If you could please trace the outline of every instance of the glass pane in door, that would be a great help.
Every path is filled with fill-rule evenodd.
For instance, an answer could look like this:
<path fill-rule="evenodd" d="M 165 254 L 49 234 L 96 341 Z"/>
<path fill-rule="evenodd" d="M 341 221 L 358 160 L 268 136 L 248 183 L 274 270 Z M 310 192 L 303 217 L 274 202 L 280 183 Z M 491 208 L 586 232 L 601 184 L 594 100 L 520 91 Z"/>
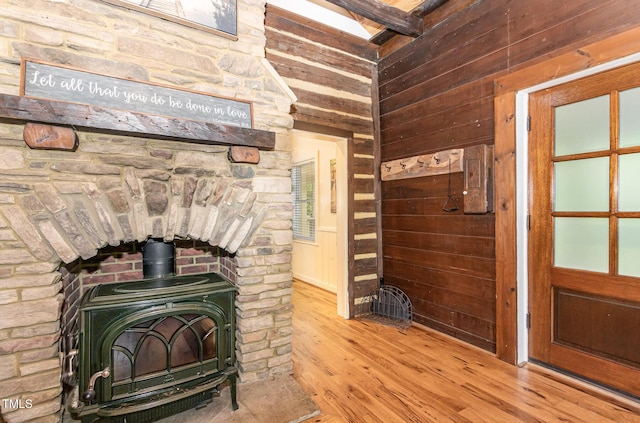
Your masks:
<path fill-rule="evenodd" d="M 605 150 L 609 149 L 610 142 L 609 95 L 607 95 L 561 106 L 555 108 L 555 155 L 560 156 Z"/>
<path fill-rule="evenodd" d="M 555 163 L 554 186 L 554 211 L 609 211 L 609 156 L 589 159 L 575 160 Z"/>
<path fill-rule="evenodd" d="M 640 146 L 640 87 L 628 90 L 621 91 L 619 95 L 620 99 L 620 147 Z"/>
<path fill-rule="evenodd" d="M 629 276 L 640 277 L 640 219 L 632 218 L 624 218 L 619 220 L 618 250 L 619 254 L 618 259 L 618 274 Z"/>
<path fill-rule="evenodd" d="M 609 218 L 589 218 L 555 217 L 554 222 L 554 266 L 599 272 L 608 272 L 609 256 Z"/>
<path fill-rule="evenodd" d="M 640 153 L 619 155 L 619 173 L 618 210 L 623 212 L 640 211 Z"/>

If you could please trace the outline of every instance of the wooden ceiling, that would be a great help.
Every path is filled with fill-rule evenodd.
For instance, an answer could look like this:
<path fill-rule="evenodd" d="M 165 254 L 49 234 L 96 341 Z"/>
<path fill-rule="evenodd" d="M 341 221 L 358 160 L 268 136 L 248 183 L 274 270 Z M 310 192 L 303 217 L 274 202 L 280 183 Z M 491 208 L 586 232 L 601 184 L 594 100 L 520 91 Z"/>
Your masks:
<path fill-rule="evenodd" d="M 368 31 L 372 34 L 371 42 L 381 45 L 394 36 L 399 34 L 411 37 L 416 37 L 422 34 L 424 17 L 444 4 L 448 0 L 322 0 L 344 9 Z"/>

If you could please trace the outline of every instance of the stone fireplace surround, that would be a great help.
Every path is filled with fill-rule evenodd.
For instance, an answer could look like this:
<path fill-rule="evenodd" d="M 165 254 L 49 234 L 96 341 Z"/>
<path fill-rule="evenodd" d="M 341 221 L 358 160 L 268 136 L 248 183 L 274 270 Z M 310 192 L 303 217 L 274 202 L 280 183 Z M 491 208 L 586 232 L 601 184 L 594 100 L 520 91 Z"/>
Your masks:
<path fill-rule="evenodd" d="M 6 124 L 0 144 L 2 165 L 14 174 L 0 182 L 0 234 L 3 248 L 0 269 L 3 289 L 0 293 L 0 305 L 3 315 L 0 326 L 0 397 L 12 399 L 14 408 L 2 407 L 3 418 L 8 422 L 33 421 L 56 421 L 60 419 L 65 362 L 59 351 L 77 316 L 77 304 L 83 292 L 94 284 L 138 279 L 143 275 L 139 244 L 150 237 L 176 242 L 177 274 L 219 271 L 238 285 L 236 354 L 241 381 L 265 378 L 275 374 L 291 372 L 291 239 L 290 158 L 287 152 L 263 151 L 258 165 L 233 164 L 228 159 L 229 146 L 205 145 L 80 131 L 78 151 L 32 150 L 25 146 L 22 137 L 23 124 Z"/>
<path fill-rule="evenodd" d="M 134 136 L 71 122 L 79 140 L 76 151 L 29 149 L 22 136 L 27 122 L 57 123 L 26 116 L 0 119 L 0 412 L 2 421 L 39 423 L 60 422 L 64 366 L 58 348 L 75 316 L 74 303 L 91 284 L 140 278 L 139 245 L 150 237 L 176 242 L 178 274 L 220 271 L 237 283 L 236 316 L 236 356 L 241 382 L 268 378 L 277 373 L 291 373 L 291 234 L 290 153 L 289 129 L 294 125 L 290 112 L 295 96 L 265 58 L 265 0 L 238 0 L 238 38 L 231 40 L 96 0 L 32 0 L 7 2 L 0 10 L 3 25 L 0 33 L 0 96 L 19 96 L 22 58 L 26 58 L 122 78 L 129 78 L 253 102 L 253 128 L 276 135 L 274 150 L 261 150 L 258 165 L 231 163 L 228 158 L 229 146 L 172 141 L 143 133 Z M 113 113 L 117 123 L 139 125 L 138 117 Z M 206 225 L 217 211 L 217 223 L 229 218 L 227 230 Z M 232 208 L 245 214 L 235 221 Z M 71 113 L 71 117 L 79 120 L 88 116 Z"/>

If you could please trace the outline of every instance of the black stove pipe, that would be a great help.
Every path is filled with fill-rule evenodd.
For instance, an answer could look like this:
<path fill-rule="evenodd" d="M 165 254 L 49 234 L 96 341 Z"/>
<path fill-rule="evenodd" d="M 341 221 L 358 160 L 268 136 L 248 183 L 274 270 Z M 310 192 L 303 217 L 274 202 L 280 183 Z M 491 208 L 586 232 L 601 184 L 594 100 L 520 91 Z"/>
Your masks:
<path fill-rule="evenodd" d="M 143 258 L 143 278 L 161 278 L 175 275 L 175 247 L 174 243 L 149 238 L 142 248 Z"/>

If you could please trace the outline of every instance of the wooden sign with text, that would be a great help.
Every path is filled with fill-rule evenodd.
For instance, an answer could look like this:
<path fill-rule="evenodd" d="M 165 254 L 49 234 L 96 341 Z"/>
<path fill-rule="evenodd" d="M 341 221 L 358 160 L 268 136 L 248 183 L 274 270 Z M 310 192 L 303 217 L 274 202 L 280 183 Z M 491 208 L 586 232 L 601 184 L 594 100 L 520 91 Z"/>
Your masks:
<path fill-rule="evenodd" d="M 267 150 L 275 150 L 275 133 L 258 129 L 237 127 L 187 119 L 139 113 L 83 104 L 0 94 L 0 118 L 19 121 L 36 122 L 59 126 L 65 126 L 73 128 L 85 128 L 123 135 L 156 138 L 211 145 L 232 145 L 247 146 Z M 40 139 L 37 133 L 34 141 Z"/>
<path fill-rule="evenodd" d="M 90 105 L 154 115 L 159 115 L 252 129 L 252 103 L 242 101 L 150 83 L 114 77 L 23 59 L 22 66 L 21 95 L 30 97 Z"/>

